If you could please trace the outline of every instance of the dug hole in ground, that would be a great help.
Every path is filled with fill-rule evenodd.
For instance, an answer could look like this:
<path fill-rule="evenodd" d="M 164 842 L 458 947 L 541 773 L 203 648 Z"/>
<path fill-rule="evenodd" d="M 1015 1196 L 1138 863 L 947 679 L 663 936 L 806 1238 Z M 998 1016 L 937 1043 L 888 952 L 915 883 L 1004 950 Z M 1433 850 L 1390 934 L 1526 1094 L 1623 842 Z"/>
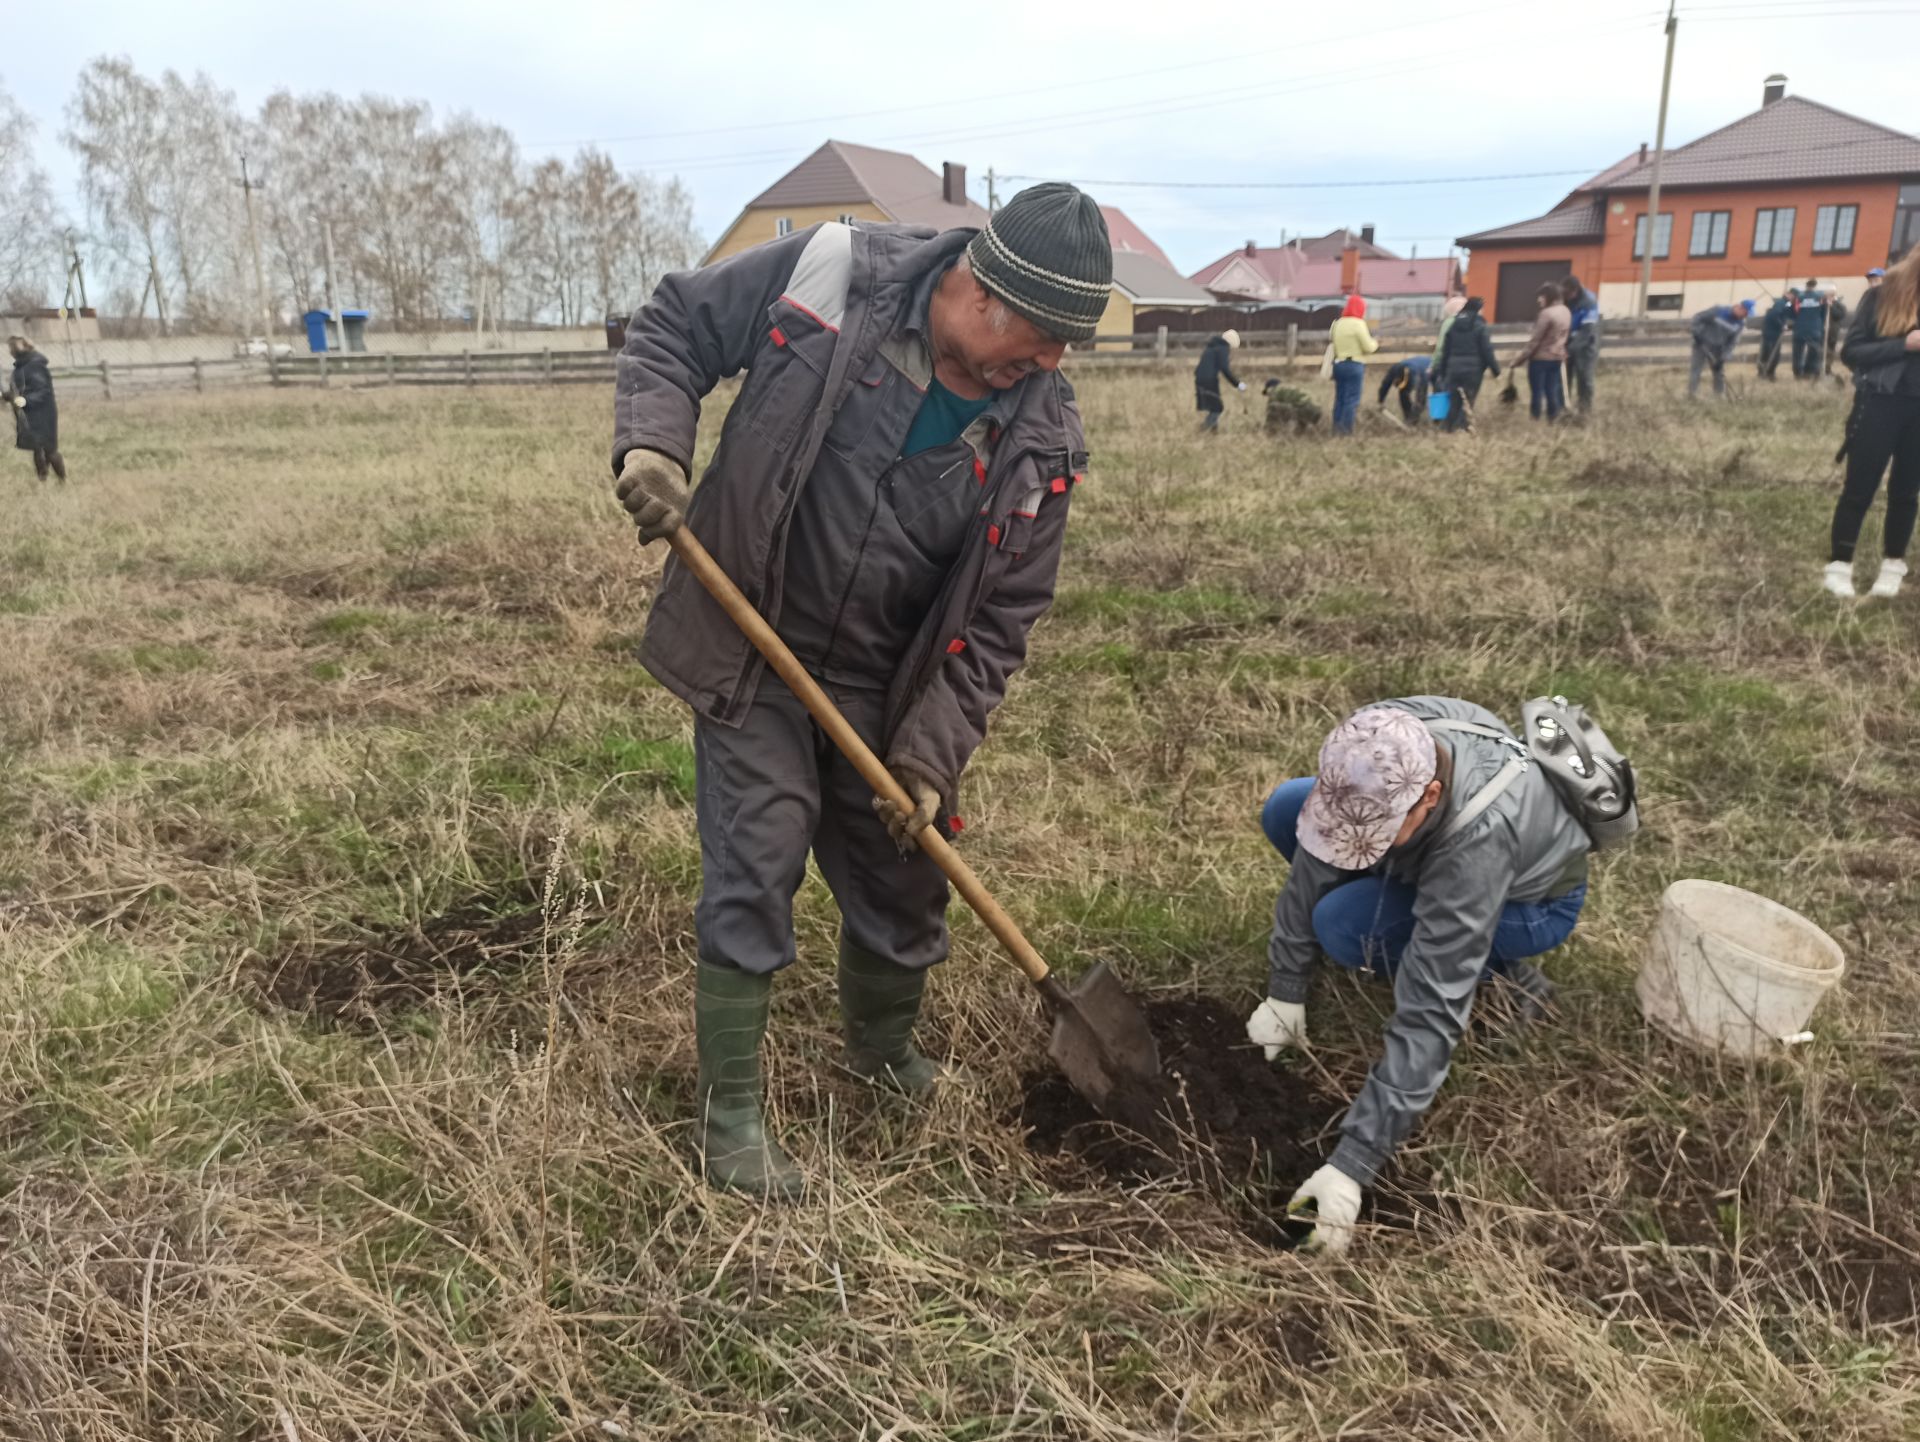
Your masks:
<path fill-rule="evenodd" d="M 1905 1438 L 1919 1432 L 1920 1050 L 1911 1021 L 1920 878 L 1920 671 L 1909 604 L 1836 606 L 1817 590 L 1845 395 L 1751 384 L 1742 404 L 1685 406 L 1672 371 L 1605 372 L 1595 424 L 1559 432 L 1485 405 L 1473 441 L 1372 424 L 1355 443 L 1264 436 L 1252 409 L 1200 443 L 1187 372 L 1074 366 L 1095 464 L 1076 496 L 1058 596 L 963 788 L 966 857 L 1066 978 L 1105 956 L 1158 1014 L 1188 1096 L 1212 1109 L 1216 1175 L 1130 1170 L 1081 1145 L 1042 1078 L 1045 1037 L 1031 990 L 968 917 L 932 986 L 924 1043 L 976 1077 L 922 1110 L 877 1098 L 839 1072 L 832 903 L 815 877 L 796 898 L 801 964 L 781 977 L 767 1053 L 774 1125 L 820 1185 L 803 1206 L 772 1211 L 701 1188 L 690 1167 L 692 904 L 699 885 L 688 715 L 631 661 L 660 562 L 636 551 L 606 489 L 607 396 L 577 387 L 514 396 L 374 391 L 153 397 L 62 406 L 70 488 L 11 481 L 0 598 L 0 1432 L 6 1440 L 303 1437 L 660 1438 Z M 1546 962 L 1566 1004 L 1554 1024 L 1474 1032 L 1346 1262 L 1301 1258 L 1253 1225 L 1319 1158 L 1379 1047 L 1389 992 L 1328 973 L 1312 999 L 1313 1062 L 1256 1063 L 1239 1030 L 1261 989 L 1270 904 L 1286 873 L 1255 823 L 1270 786 L 1309 767 L 1328 726 L 1363 702 L 1434 689 L 1513 714 L 1530 695 L 1586 702 L 1641 771 L 1646 829 L 1629 851 L 1602 859 L 1575 939 Z M 1807 1046 L 1751 1064 L 1678 1047 L 1641 1023 L 1633 983 L 1665 886 L 1685 876 L 1728 881 L 1814 918 L 1848 957 Z"/>

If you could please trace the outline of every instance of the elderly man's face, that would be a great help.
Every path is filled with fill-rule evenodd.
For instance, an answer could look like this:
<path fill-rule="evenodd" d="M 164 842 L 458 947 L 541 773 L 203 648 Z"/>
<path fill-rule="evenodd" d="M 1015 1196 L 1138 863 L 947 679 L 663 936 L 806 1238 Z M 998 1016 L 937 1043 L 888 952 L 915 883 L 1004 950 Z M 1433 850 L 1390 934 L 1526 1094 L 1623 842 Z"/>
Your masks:
<path fill-rule="evenodd" d="M 1035 372 L 1056 370 L 1067 346 L 1023 317 L 1013 313 L 975 281 L 970 281 L 971 290 L 960 307 L 951 339 L 952 347 L 972 377 L 997 391 L 1010 388 Z"/>

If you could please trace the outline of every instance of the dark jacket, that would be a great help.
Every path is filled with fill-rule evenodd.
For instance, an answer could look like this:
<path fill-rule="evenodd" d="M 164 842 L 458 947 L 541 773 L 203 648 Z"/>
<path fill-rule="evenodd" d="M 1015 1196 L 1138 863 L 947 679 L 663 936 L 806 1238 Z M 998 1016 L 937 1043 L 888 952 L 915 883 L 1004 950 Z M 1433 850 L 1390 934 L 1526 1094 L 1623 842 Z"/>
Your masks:
<path fill-rule="evenodd" d="M 27 403 L 24 409 L 14 409 L 17 450 L 50 452 L 58 450 L 58 417 L 49 363 L 44 353 L 34 350 L 17 357 L 14 363 L 9 394 L 23 397 Z"/>
<path fill-rule="evenodd" d="M 1500 370 L 1494 352 L 1489 329 L 1481 313 L 1463 311 L 1453 319 L 1441 347 L 1437 369 L 1450 388 L 1475 383 L 1484 371 L 1499 376 Z"/>
<path fill-rule="evenodd" d="M 1443 836 L 1452 820 L 1504 768 L 1513 751 L 1493 738 L 1445 730 L 1433 732 L 1436 746 L 1451 755 L 1451 779 L 1441 804 L 1409 842 L 1369 869 L 1414 887 L 1414 929 L 1395 974 L 1395 1012 L 1387 1027 L 1384 1053 L 1346 1115 L 1330 1162 L 1363 1185 L 1369 1184 L 1423 1115 L 1447 1075 L 1453 1051 L 1465 1029 L 1505 903 L 1559 897 L 1585 881 L 1590 839 L 1541 768 L 1532 765 L 1459 832 Z M 1268 996 L 1305 1003 L 1319 950 L 1313 923 L 1313 909 L 1331 890 L 1355 877 L 1317 858 L 1299 847 L 1276 907 L 1270 940 Z M 1424 721 L 1451 719 L 1508 729 L 1504 721 L 1473 703 L 1449 697 L 1421 696 L 1378 703 L 1407 710 Z"/>
<path fill-rule="evenodd" d="M 1423 355 L 1396 362 L 1388 368 L 1380 383 L 1376 400 L 1383 405 L 1396 387 L 1402 391 L 1403 408 L 1409 405 L 1424 405 L 1429 390 L 1431 363 L 1430 357 Z"/>
<path fill-rule="evenodd" d="M 1902 393 L 1902 378 L 1909 374 L 1909 367 L 1920 369 L 1920 354 L 1905 349 L 1905 333 L 1884 337 L 1877 334 L 1877 309 L 1883 291 L 1875 287 L 1866 293 L 1853 317 L 1840 351 L 1840 358 L 1854 373 L 1854 382 L 1859 391 L 1886 394 Z"/>
<path fill-rule="evenodd" d="M 709 268 L 669 275 L 633 321 L 617 364 L 614 466 L 634 447 L 655 449 L 690 467 L 701 400 L 721 378 L 748 370 L 711 463 L 693 493 L 687 523 L 770 624 L 778 626 L 786 579 L 787 531 L 840 399 L 907 340 L 901 326 L 919 280 L 956 259 L 976 231 L 826 223 L 750 250 Z M 1029 629 L 1051 603 L 1072 486 L 1086 467 L 1084 437 L 1070 386 L 1057 372 L 1040 372 L 995 399 L 975 473 L 982 489 L 979 525 L 947 575 L 889 684 L 883 753 L 889 763 L 912 762 L 950 794 L 1025 654 Z M 712 722 L 737 727 L 752 699 L 765 663 L 703 587 L 670 558 L 647 623 L 639 658 L 664 685 Z"/>
<path fill-rule="evenodd" d="M 1222 380 L 1237 387 L 1240 383 L 1230 367 L 1231 348 L 1223 336 L 1215 335 L 1205 344 L 1195 370 L 1195 386 L 1202 410 L 1220 411 L 1220 384 Z"/>
<path fill-rule="evenodd" d="M 1601 330 L 1597 299 L 1591 291 L 1583 288 L 1575 300 L 1567 303 L 1570 311 L 1571 327 L 1567 342 L 1568 358 L 1576 361 L 1589 353 L 1598 354 Z"/>
<path fill-rule="evenodd" d="M 1779 342 L 1793 316 L 1793 301 L 1790 296 L 1784 295 L 1775 300 L 1764 316 L 1761 333 L 1763 345 L 1770 350 Z"/>
<path fill-rule="evenodd" d="M 1816 294 L 1802 294 L 1795 304 L 1793 334 L 1796 339 L 1802 341 L 1816 341 L 1824 338 L 1828 317 L 1826 302 Z"/>
<path fill-rule="evenodd" d="M 1733 352 L 1745 327 L 1745 318 L 1729 306 L 1717 306 L 1704 309 L 1692 318 L 1691 335 L 1696 346 L 1703 350 L 1714 364 L 1723 365 Z"/>

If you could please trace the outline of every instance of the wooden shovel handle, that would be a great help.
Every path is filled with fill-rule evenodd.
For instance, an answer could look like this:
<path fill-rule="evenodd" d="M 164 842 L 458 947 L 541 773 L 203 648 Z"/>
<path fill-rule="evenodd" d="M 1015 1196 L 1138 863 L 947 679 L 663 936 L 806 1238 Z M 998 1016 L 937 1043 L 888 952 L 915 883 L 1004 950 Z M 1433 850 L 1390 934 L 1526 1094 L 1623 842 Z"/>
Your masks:
<path fill-rule="evenodd" d="M 684 523 L 668 537 L 677 558 L 706 588 L 877 794 L 911 813 L 914 803 L 909 795 L 848 722 L 837 707 Z M 929 825 L 916 838 L 921 849 L 931 858 L 1025 974 L 1035 985 L 1045 982 L 1050 967 L 935 826 Z"/>

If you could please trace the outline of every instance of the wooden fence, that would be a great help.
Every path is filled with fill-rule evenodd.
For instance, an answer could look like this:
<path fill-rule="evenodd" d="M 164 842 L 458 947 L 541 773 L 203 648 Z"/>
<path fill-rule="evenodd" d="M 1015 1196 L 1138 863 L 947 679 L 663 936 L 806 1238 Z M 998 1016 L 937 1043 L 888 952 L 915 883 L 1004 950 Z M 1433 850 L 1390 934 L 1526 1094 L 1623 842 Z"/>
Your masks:
<path fill-rule="evenodd" d="M 315 387 L 443 386 L 613 384 L 615 353 L 543 349 L 535 351 L 482 351 L 265 357 L 57 367 L 52 374 L 65 393 L 79 386 L 106 399 L 163 389 L 201 392 L 242 386 Z M 1602 364 L 1682 364 L 1692 345 L 1686 323 L 1666 321 L 1608 321 L 1603 332 Z M 1210 337 L 1197 333 L 1170 333 L 1163 329 L 1154 334 L 1100 336 L 1069 359 L 1072 367 L 1186 363 Z M 1328 339 L 1327 331 L 1302 331 L 1296 326 L 1283 331 L 1248 333 L 1236 355 L 1236 363 L 1250 371 L 1274 367 L 1317 368 Z M 1437 333 L 1429 322 L 1388 323 L 1375 333 L 1381 349 L 1369 361 L 1380 365 L 1433 350 Z M 1528 334 L 1526 326 L 1495 326 L 1491 327 L 1497 351 L 1510 356 Z"/>

